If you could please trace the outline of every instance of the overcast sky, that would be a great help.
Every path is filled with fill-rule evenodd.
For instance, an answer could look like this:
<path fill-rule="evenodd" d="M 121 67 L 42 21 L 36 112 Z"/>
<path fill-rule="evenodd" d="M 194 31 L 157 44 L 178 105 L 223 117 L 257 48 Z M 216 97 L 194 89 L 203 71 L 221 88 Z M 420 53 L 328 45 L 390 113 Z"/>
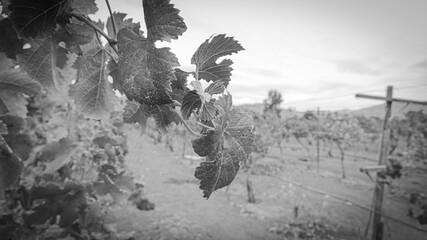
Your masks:
<path fill-rule="evenodd" d="M 230 57 L 234 61 L 232 78 L 229 89 L 236 104 L 251 103 L 260 103 L 267 95 L 268 89 L 276 89 L 282 93 L 284 101 L 282 108 L 295 107 L 299 110 L 315 109 L 318 105 L 321 109 L 337 110 L 345 108 L 354 109 L 382 103 L 377 101 L 355 99 L 354 93 L 367 93 L 375 95 L 385 95 L 386 85 L 392 85 L 396 88 L 394 93 L 396 97 L 427 100 L 427 1 L 423 0 L 321 0 L 214 0 L 172 0 L 189 28 L 178 40 L 161 45 L 171 47 L 173 52 L 177 55 L 184 70 L 191 71 L 195 69 L 190 63 L 191 56 L 200 44 L 213 34 L 224 33 L 237 39 L 246 50 Z M 124 12 L 143 25 L 143 14 L 141 0 L 110 0 L 112 10 Z M 105 1 L 98 1 L 99 16 L 104 22 L 108 15 Z"/>

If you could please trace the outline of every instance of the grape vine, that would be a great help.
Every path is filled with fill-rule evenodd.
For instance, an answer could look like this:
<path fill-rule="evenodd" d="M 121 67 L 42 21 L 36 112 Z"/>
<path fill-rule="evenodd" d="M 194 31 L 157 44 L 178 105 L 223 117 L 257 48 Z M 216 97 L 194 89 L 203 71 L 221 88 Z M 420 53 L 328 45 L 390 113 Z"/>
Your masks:
<path fill-rule="evenodd" d="M 124 161 L 127 151 L 126 136 L 122 130 L 124 123 L 138 123 L 145 130 L 148 118 L 153 118 L 158 132 L 165 133 L 175 124 L 183 124 L 195 138 L 192 142 L 195 153 L 207 158 L 195 171 L 195 177 L 201 180 L 200 188 L 208 199 L 212 192 L 231 183 L 239 170 L 240 163 L 246 160 L 254 145 L 252 117 L 232 107 L 232 95 L 227 90 L 232 71 L 230 59 L 217 60 L 245 49 L 236 40 L 223 34 L 214 36 L 203 42 L 190 60 L 195 67 L 194 72 L 186 72 L 178 68 L 180 64 L 170 48 L 157 48 L 155 42 L 176 40 L 188 29 L 177 8 L 167 0 L 142 0 L 145 19 L 146 34 L 141 29 L 141 24 L 130 19 L 123 13 L 113 12 L 106 0 L 110 15 L 106 22 L 94 22 L 87 16 L 98 11 L 94 0 L 50 0 L 42 1 L 14 0 L 10 1 L 2 0 L 0 23 L 0 119 L 0 206 L 2 210 L 0 235 L 14 239 L 27 239 L 26 236 L 39 236 L 43 238 L 114 239 L 114 233 L 108 232 L 96 220 L 102 212 L 102 198 L 110 196 L 113 204 L 125 199 L 141 210 L 152 210 L 155 206 L 144 197 L 143 187 L 124 167 Z M 187 123 L 188 119 L 203 127 L 200 132 L 195 132 Z M 204 89 L 200 80 L 206 81 L 209 85 Z M 100 38 L 105 38 L 107 43 L 103 44 Z"/>
<path fill-rule="evenodd" d="M 88 16 L 98 10 L 94 1 L 72 0 L 51 0 L 43 1 L 13 0 L 2 2 L 2 14 L 0 24 L 0 31 L 9 33 L 0 35 L 0 61 L 1 65 L 0 116 L 12 116 L 27 119 L 27 107 L 29 97 L 42 95 L 51 100 L 51 104 L 57 105 L 64 104 L 68 106 L 68 117 L 83 115 L 86 118 L 107 122 L 114 111 L 122 112 L 124 123 L 139 123 L 144 129 L 148 118 L 154 118 L 158 131 L 165 133 L 172 124 L 183 124 L 196 137 L 192 142 L 195 152 L 207 159 L 196 169 L 195 177 L 201 180 L 200 186 L 206 199 L 216 190 L 230 184 L 238 172 L 240 163 L 246 159 L 252 150 L 254 143 L 253 123 L 251 116 L 232 107 L 232 96 L 226 91 L 230 81 L 233 62 L 229 59 L 217 60 L 245 49 L 233 38 L 222 34 L 213 36 L 201 44 L 192 57 L 191 62 L 195 67 L 194 71 L 186 72 L 178 68 L 180 64 L 170 48 L 157 48 L 155 42 L 176 40 L 188 29 L 177 8 L 167 0 L 142 0 L 145 19 L 146 34 L 141 29 L 141 23 L 126 18 L 126 14 L 111 11 L 110 4 L 106 1 L 111 14 L 105 23 L 92 21 Z M 7 156 L 9 163 L 16 166 L 1 182 L 2 190 L 12 186 L 22 174 L 22 165 L 27 159 L 16 151 L 10 141 L 4 141 L 14 130 L 2 120 L 0 126 L 2 154 Z M 203 128 L 201 132 L 195 132 L 185 122 L 190 118 L 194 118 Z M 126 97 L 125 106 L 120 109 L 118 95 L 114 92 L 118 92 Z M 69 123 L 68 139 L 76 139 L 70 137 L 73 133 L 73 123 Z M 204 90 L 200 80 L 205 80 L 209 84 Z M 3 165 L 1 171 L 8 171 L 9 165 Z M 102 44 L 101 37 L 107 39 L 107 44 Z"/>

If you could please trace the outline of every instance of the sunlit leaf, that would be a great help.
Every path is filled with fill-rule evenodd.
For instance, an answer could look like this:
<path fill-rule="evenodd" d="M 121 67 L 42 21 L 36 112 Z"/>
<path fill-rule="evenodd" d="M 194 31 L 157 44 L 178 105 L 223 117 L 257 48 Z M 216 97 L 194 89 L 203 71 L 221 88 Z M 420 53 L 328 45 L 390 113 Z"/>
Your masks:
<path fill-rule="evenodd" d="M 27 73 L 23 72 L 20 68 L 15 68 L 15 63 L 11 60 L 7 58 L 5 54 L 0 52 L 0 115 L 8 114 L 16 115 L 20 117 L 25 118 L 27 113 L 27 100 L 24 95 L 33 96 L 41 92 L 41 88 L 40 84 L 36 82 L 29 77 Z"/>
<path fill-rule="evenodd" d="M 107 77 L 107 60 L 110 58 L 103 48 L 97 46 L 86 51 L 78 63 L 80 71 L 78 73 L 78 78 L 76 83 L 71 86 L 69 92 L 71 97 L 75 102 L 77 107 L 77 111 L 84 114 L 86 117 L 98 119 L 102 119 L 109 116 L 109 113 L 114 110 L 113 106 L 116 98 Z"/>
<path fill-rule="evenodd" d="M 226 88 L 230 80 L 231 72 L 232 68 L 231 67 L 232 61 L 228 59 L 223 59 L 220 63 L 216 63 L 218 58 L 233 54 L 244 49 L 238 42 L 231 37 L 227 37 L 223 34 L 212 37 L 212 38 L 205 41 L 197 50 L 191 59 L 191 63 L 196 65 L 196 71 L 198 78 L 197 80 L 204 79 L 209 82 L 210 81 L 222 81 Z"/>
<path fill-rule="evenodd" d="M 73 0 L 71 3 L 71 7 L 73 10 L 73 12 L 78 13 L 84 15 L 95 14 L 98 10 L 98 8 L 94 0 Z"/>
<path fill-rule="evenodd" d="M 124 28 L 128 28 L 135 32 L 136 33 L 141 35 L 143 33 L 141 32 L 140 31 L 140 23 L 134 23 L 132 18 L 126 19 L 124 18 L 128 15 L 127 14 L 118 12 L 113 12 L 113 15 L 114 21 L 116 25 L 116 29 L 117 33 L 122 29 Z M 114 31 L 111 16 L 107 18 L 106 27 L 109 36 L 114 37 Z"/>
<path fill-rule="evenodd" d="M 58 47 L 51 35 L 42 35 L 38 37 L 33 39 L 29 43 L 31 47 L 27 49 L 22 49 L 20 53 L 17 56 L 17 60 L 21 68 L 25 70 L 33 79 L 39 82 L 42 86 L 46 88 L 50 91 L 55 91 L 57 90 L 56 86 L 58 85 L 58 78 L 56 69 L 56 65 L 58 56 L 56 53 Z"/>
<path fill-rule="evenodd" d="M 230 109 L 228 103 L 232 100 L 227 100 L 228 94 L 218 104 L 224 111 L 222 116 L 216 120 L 216 125 L 215 130 L 208 130 L 206 135 L 192 141 L 194 151 L 201 156 L 206 156 L 206 161 L 201 163 L 199 167 L 196 168 L 195 177 L 201 180 L 200 187 L 203 190 L 205 198 L 209 198 L 213 191 L 228 185 L 233 181 L 240 167 L 240 162 L 246 161 L 253 148 L 255 141 L 252 118 L 248 115 L 236 109 Z"/>
<path fill-rule="evenodd" d="M 180 11 L 174 7 L 174 5 L 169 3 L 169 0 L 143 0 L 144 15 L 148 33 L 147 36 L 148 39 L 153 42 L 159 40 L 166 41 L 170 42 L 171 39 L 176 39 L 185 32 L 187 28 L 182 17 L 178 15 Z"/>
<path fill-rule="evenodd" d="M 170 85 L 171 81 L 176 79 L 173 68 L 179 66 L 178 61 L 174 54 L 169 51 L 169 48 L 163 48 L 157 49 L 151 42 L 127 28 L 122 28 L 118 34 L 119 62 L 118 64 L 120 80 L 123 84 L 124 91 L 129 100 L 135 100 L 140 103 L 144 103 L 148 105 L 159 105 L 172 103 L 172 100 L 168 93 L 172 90 Z"/>

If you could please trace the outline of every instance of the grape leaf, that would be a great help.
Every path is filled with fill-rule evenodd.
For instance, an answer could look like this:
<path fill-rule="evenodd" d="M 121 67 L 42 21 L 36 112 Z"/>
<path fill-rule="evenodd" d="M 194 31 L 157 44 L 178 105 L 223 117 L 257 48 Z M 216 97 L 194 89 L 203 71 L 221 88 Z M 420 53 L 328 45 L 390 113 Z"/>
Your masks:
<path fill-rule="evenodd" d="M 0 135 L 4 135 L 8 134 L 8 130 L 6 126 L 2 121 L 1 119 L 0 121 Z"/>
<path fill-rule="evenodd" d="M 20 39 L 18 39 L 18 37 L 10 19 L 3 19 L 0 23 L 0 32 L 2 33 L 0 36 L 0 51 L 5 53 L 9 58 L 15 58 L 18 51 L 22 49 L 23 45 L 23 41 Z"/>
<path fill-rule="evenodd" d="M 216 81 L 217 82 L 212 82 L 204 91 L 212 95 L 216 94 L 220 94 L 224 92 L 225 91 L 225 87 L 223 83 L 224 82 Z"/>
<path fill-rule="evenodd" d="M 207 40 L 201 45 L 199 47 L 192 57 L 191 63 L 196 65 L 196 71 L 198 78 L 197 80 L 204 79 L 209 82 L 210 81 L 222 81 L 226 88 L 230 80 L 231 72 L 232 68 L 231 67 L 232 61 L 228 59 L 223 59 L 220 63 L 216 63 L 218 58 L 235 53 L 244 49 L 238 42 L 231 37 L 227 37 L 223 34 L 212 37 Z"/>
<path fill-rule="evenodd" d="M 118 91 L 122 94 L 124 94 L 123 84 L 119 76 L 119 70 L 117 62 L 112 58 L 111 58 L 107 65 L 108 74 L 112 79 L 113 83 L 112 84 L 113 89 L 117 90 Z"/>
<path fill-rule="evenodd" d="M 208 93 L 204 91 L 202 86 L 200 82 L 198 81 L 192 81 L 190 84 L 193 86 L 195 91 L 196 91 L 200 98 L 203 104 L 210 101 L 212 96 Z"/>
<path fill-rule="evenodd" d="M 150 41 L 154 42 L 158 40 L 170 42 L 172 39 L 176 39 L 185 32 L 187 28 L 182 17 L 179 14 L 179 10 L 175 8 L 173 4 L 170 4 L 170 0 L 143 0 L 144 15 L 147 29 L 147 37 Z"/>
<path fill-rule="evenodd" d="M 180 70 L 182 69 L 176 68 L 175 71 L 176 80 L 172 80 L 171 83 L 172 92 L 170 94 L 171 98 L 179 102 L 182 102 L 183 98 L 185 95 L 189 90 L 190 89 L 186 86 L 187 82 L 187 78 L 189 74 L 190 73 Z"/>
<path fill-rule="evenodd" d="M 10 4 L 10 0 L 0 0 L 2 8 L 2 10 L 1 14 L 9 15 L 9 12 L 8 7 Z"/>
<path fill-rule="evenodd" d="M 134 31 L 134 32 L 141 35 L 142 33 L 140 34 L 140 23 L 133 23 L 133 19 L 132 18 L 124 20 L 127 15 L 128 14 L 117 12 L 113 12 L 113 15 L 114 21 L 116 25 L 116 30 L 118 33 L 121 29 L 126 28 L 128 28 Z M 111 16 L 107 18 L 106 26 L 109 37 L 115 37 L 114 34 L 113 26 Z"/>
<path fill-rule="evenodd" d="M 49 219 L 54 223 L 58 214 L 60 218 L 58 225 L 63 228 L 69 227 L 79 217 L 79 212 L 87 206 L 86 193 L 83 186 L 77 184 L 72 182 L 66 182 L 63 187 L 50 183 L 44 186 L 33 186 L 29 195 L 32 197 L 31 201 L 41 199 L 45 200 L 39 202 L 43 203 L 35 207 L 25 217 L 24 221 L 27 226 L 42 224 L 46 223 Z"/>
<path fill-rule="evenodd" d="M 209 121 L 213 119 L 216 115 L 216 109 L 214 106 L 215 99 L 212 98 L 211 94 L 207 92 L 208 90 L 214 92 L 217 90 L 213 88 L 203 90 L 203 89 L 199 81 L 192 81 L 191 84 L 195 90 L 187 91 L 182 100 L 182 104 L 181 111 L 184 119 L 188 119 L 190 117 L 191 113 L 195 111 L 200 114 L 201 121 Z"/>
<path fill-rule="evenodd" d="M 22 92 L 30 96 L 34 96 L 36 94 L 41 92 L 41 85 L 31 79 L 26 73 L 22 72 L 20 68 L 14 68 L 14 62 L 6 57 L 4 53 L 0 53 L 0 115 L 9 113 L 17 115 L 21 117 L 26 117 L 27 111 L 26 107 L 27 101 Z"/>
<path fill-rule="evenodd" d="M 147 114 L 148 112 L 147 105 L 144 104 L 142 105 L 134 101 L 127 101 L 126 105 L 124 110 L 123 117 L 125 123 L 138 123 L 140 124 L 142 129 L 144 130 L 146 129 L 147 121 Z"/>
<path fill-rule="evenodd" d="M 59 169 L 70 160 L 70 156 L 71 156 L 73 152 L 73 148 L 72 143 L 68 138 L 62 138 L 58 141 L 52 142 L 45 145 L 40 151 L 39 155 L 37 159 L 47 164 L 42 174 L 52 174 Z"/>
<path fill-rule="evenodd" d="M 164 134 L 168 132 L 168 127 L 173 123 L 177 124 L 177 126 L 180 122 L 180 117 L 176 111 L 175 111 L 171 105 L 158 105 L 156 106 L 149 106 L 148 111 L 149 114 L 154 118 L 156 125 L 157 130 L 162 133 Z"/>
<path fill-rule="evenodd" d="M 33 146 L 33 142 L 31 138 L 28 134 L 11 134 L 9 133 L 8 135 L 4 135 L 3 137 L 4 139 L 16 155 L 20 157 L 23 161 L 24 160 L 28 159 L 30 153 L 31 153 Z"/>
<path fill-rule="evenodd" d="M 209 198 L 213 191 L 228 185 L 233 181 L 240 167 L 240 162 L 246 161 L 253 148 L 255 142 L 253 127 L 253 120 L 248 114 L 241 112 L 237 109 L 232 109 L 228 107 L 231 100 L 231 96 L 227 95 L 215 105 L 225 110 L 219 119 L 215 120 L 216 124 L 215 130 L 208 130 L 206 135 L 192 141 L 194 151 L 201 156 L 206 156 L 206 161 L 201 163 L 196 169 L 195 173 L 195 177 L 201 180 L 200 187 L 203 190 L 205 198 Z"/>
<path fill-rule="evenodd" d="M 95 36 L 95 32 L 90 26 L 72 18 L 70 23 L 56 31 L 54 35 L 55 42 L 59 42 L 61 41 L 65 43 L 66 49 L 74 53 L 81 54 L 81 46 L 89 43 L 94 40 Z M 94 23 L 99 26 L 103 26 L 102 22 Z"/>
<path fill-rule="evenodd" d="M 74 100 L 77 107 L 77 111 L 84 114 L 87 117 L 98 119 L 109 117 L 109 113 L 113 110 L 113 105 L 116 98 L 107 77 L 107 69 L 106 67 L 109 56 L 104 49 L 96 45 L 95 47 L 88 49 L 80 59 L 78 63 L 80 71 L 78 74 L 77 82 L 71 86 L 69 91 L 70 97 Z"/>
<path fill-rule="evenodd" d="M 6 90 L 16 92 L 21 92 L 26 94 L 32 96 L 41 92 L 41 85 L 34 81 L 24 72 L 22 72 L 19 68 L 15 70 L 13 62 L 9 59 L 2 53 L 0 53 L 0 92 Z"/>
<path fill-rule="evenodd" d="M 0 121 L 6 126 L 8 133 L 9 134 L 20 134 L 23 129 L 24 131 L 25 125 L 26 127 L 26 122 L 24 118 L 14 115 L 7 114 L 0 117 Z"/>
<path fill-rule="evenodd" d="M 171 105 L 155 105 L 151 106 L 144 104 L 140 104 L 136 102 L 132 101 L 127 101 L 125 109 L 124 117 L 124 121 L 128 123 L 140 123 L 143 130 L 145 130 L 147 122 L 147 117 L 153 117 L 156 125 L 157 130 L 162 133 L 168 133 L 168 128 L 172 123 L 179 124 L 180 120 L 180 116 L 178 114 Z"/>
<path fill-rule="evenodd" d="M 175 72 L 176 80 L 171 81 L 171 85 L 172 89 L 176 89 L 185 90 L 185 91 L 189 90 L 186 85 L 187 85 L 187 78 L 189 74 L 189 73 L 182 70 L 178 68 L 175 69 Z"/>
<path fill-rule="evenodd" d="M 200 116 L 202 121 L 209 121 L 213 119 L 217 114 L 217 110 L 215 106 L 214 107 L 215 99 L 211 99 L 210 101 L 205 103 L 202 108 L 201 116 Z"/>
<path fill-rule="evenodd" d="M 24 97 L 22 93 L 20 93 L 4 90 L 6 91 L 0 91 L 0 115 L 6 114 L 10 113 L 21 117 L 26 117 L 27 113 L 28 112 L 26 107 L 27 103 L 27 101 L 25 97 Z"/>
<path fill-rule="evenodd" d="M 119 70 L 119 74 L 120 80 L 123 84 L 124 92 L 129 100 L 133 100 L 150 105 L 159 105 L 172 103 L 172 100 L 168 93 L 172 90 L 170 85 L 171 81 L 176 79 L 173 68 L 179 66 L 178 61 L 174 54 L 170 52 L 168 48 L 157 49 L 151 42 L 127 28 L 123 28 L 118 32 Z"/>
<path fill-rule="evenodd" d="M 192 112 L 201 108 L 202 102 L 197 92 L 198 91 L 192 90 L 186 93 L 182 100 L 181 113 L 184 119 L 188 120 Z"/>
<path fill-rule="evenodd" d="M 56 87 L 57 91 L 50 94 L 49 97 L 50 100 L 55 102 L 57 105 L 61 105 L 66 104 L 70 100 L 68 92 L 70 87 L 71 83 L 77 79 L 77 69 L 73 68 L 77 60 L 78 55 L 70 52 L 66 56 L 67 59 L 64 66 L 61 69 L 57 68 L 58 76 L 57 86 Z"/>
<path fill-rule="evenodd" d="M 51 35 L 42 35 L 38 37 L 33 39 L 29 42 L 31 47 L 27 49 L 22 49 L 20 53 L 17 56 L 17 60 L 22 69 L 23 69 L 34 79 L 40 83 L 50 91 L 57 91 L 58 79 L 58 74 L 56 70 L 56 65 L 58 56 L 56 51 L 58 47 Z"/>
<path fill-rule="evenodd" d="M 73 0 L 45 0 L 41 1 L 25 0 L 14 0 L 9 6 L 10 13 L 9 17 L 14 24 L 16 31 L 17 29 L 18 36 L 23 37 L 31 37 L 33 38 L 44 32 L 55 29 L 56 24 L 64 25 L 69 22 L 71 10 L 70 5 Z"/>
<path fill-rule="evenodd" d="M 17 159 L 11 156 L 7 153 L 2 151 L 0 151 L 0 188 L 1 190 L 9 187 L 14 184 L 18 180 L 23 168 L 23 166 L 21 162 Z"/>
<path fill-rule="evenodd" d="M 214 105 L 215 99 L 211 99 L 209 102 L 205 102 L 203 103 L 199 94 L 194 90 L 190 91 L 188 91 L 185 95 L 182 100 L 181 113 L 184 119 L 189 119 L 189 118 L 194 111 L 195 111 L 200 114 L 200 116 L 201 120 L 205 121 L 209 121 L 213 119 L 216 115 L 217 110 Z"/>
<path fill-rule="evenodd" d="M 71 3 L 71 7 L 73 10 L 73 12 L 78 13 L 84 15 L 95 14 L 98 10 L 98 8 L 94 0 L 73 0 Z"/>
<path fill-rule="evenodd" d="M 24 160 L 28 158 L 33 146 L 33 142 L 31 138 L 28 134 L 22 133 L 26 125 L 25 119 L 16 115 L 7 114 L 0 117 L 0 120 L 6 128 L 8 133 L 0 137 L 0 141 L 4 140 L 9 146 L 17 156 Z"/>

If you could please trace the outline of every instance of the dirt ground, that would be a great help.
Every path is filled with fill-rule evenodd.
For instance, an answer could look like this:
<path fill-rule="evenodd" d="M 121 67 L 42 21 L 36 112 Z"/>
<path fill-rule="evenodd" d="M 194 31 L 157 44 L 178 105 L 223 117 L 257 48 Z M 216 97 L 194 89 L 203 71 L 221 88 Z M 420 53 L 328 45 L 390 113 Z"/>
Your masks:
<path fill-rule="evenodd" d="M 130 207 L 114 206 L 110 212 L 111 220 L 116 222 L 120 231 L 131 233 L 135 239 L 290 239 L 362 239 L 368 222 L 369 212 L 347 202 L 335 199 L 331 196 L 312 192 L 278 178 L 279 177 L 331 194 L 335 194 L 365 206 L 371 206 L 374 183 L 363 173 L 359 172 L 360 166 L 373 165 L 372 161 L 348 158 L 346 162 L 347 178 L 342 180 L 340 163 L 338 159 L 322 156 L 319 171 L 315 164 L 301 159 L 305 153 L 290 145 L 286 149 L 281 160 L 277 149 L 272 148 L 270 156 L 259 160 L 250 172 L 249 176 L 253 183 L 257 202 L 253 204 L 247 203 L 246 182 L 247 173 L 240 171 L 236 179 L 229 187 L 214 192 L 209 200 L 204 199 L 198 187 L 198 181 L 194 176 L 194 170 L 200 160 L 182 159 L 182 143 L 177 140 L 173 143 L 175 152 L 168 151 L 163 143 L 155 144 L 146 136 L 140 137 L 138 131 L 128 133 L 129 152 L 126 163 L 137 179 L 145 184 L 145 191 L 148 199 L 155 203 L 155 211 L 140 211 Z M 406 192 L 399 187 L 387 192 L 385 199 L 385 213 L 417 226 L 421 226 L 406 216 L 408 208 L 405 198 Z M 385 239 L 407 239 L 420 240 L 427 239 L 427 234 L 403 226 L 388 219 L 385 223 Z M 427 190 L 425 173 L 413 173 L 405 181 L 397 182 L 396 186 L 404 186 L 408 181 L 419 188 Z M 187 149 L 186 153 L 191 156 L 191 149 Z"/>

